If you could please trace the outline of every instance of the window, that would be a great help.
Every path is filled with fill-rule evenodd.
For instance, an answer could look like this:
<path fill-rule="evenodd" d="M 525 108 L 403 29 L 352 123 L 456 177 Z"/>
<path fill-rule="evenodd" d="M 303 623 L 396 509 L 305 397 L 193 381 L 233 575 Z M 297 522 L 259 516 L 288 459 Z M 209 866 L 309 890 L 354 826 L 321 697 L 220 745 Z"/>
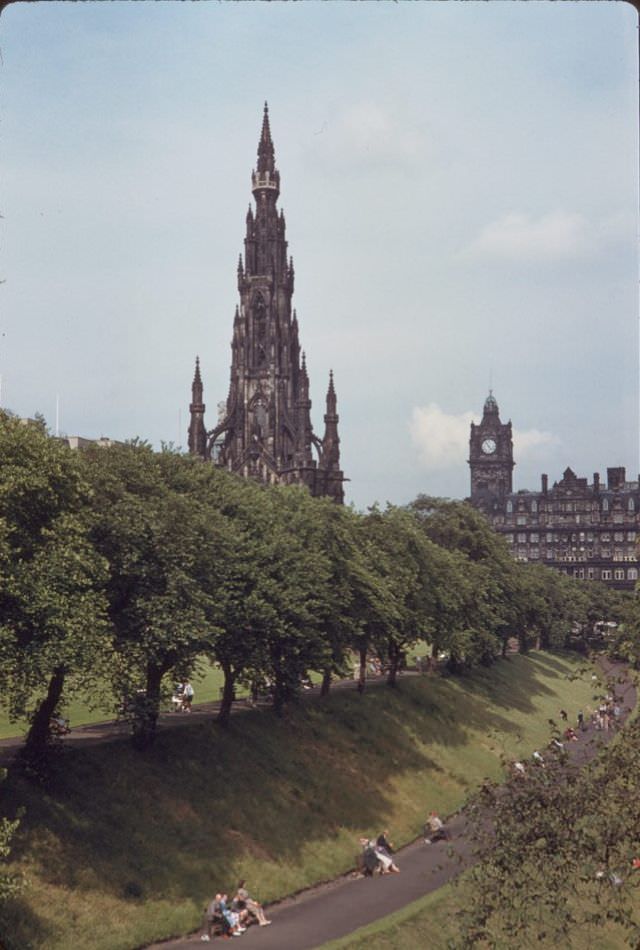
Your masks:
<path fill-rule="evenodd" d="M 513 544 L 514 542 L 514 535 L 510 534 L 505 534 L 505 538 L 508 544 Z"/>
<path fill-rule="evenodd" d="M 538 547 L 531 547 L 529 553 L 529 557 L 532 559 L 538 559 L 539 557 L 539 551 Z"/>
<path fill-rule="evenodd" d="M 602 548 L 600 552 L 601 557 L 605 558 L 609 558 L 611 555 L 610 549 L 608 548 Z"/>
<path fill-rule="evenodd" d="M 609 510 L 609 503 L 607 498 L 604 498 L 602 502 L 602 511 L 604 512 L 608 512 Z"/>
<path fill-rule="evenodd" d="M 539 537 L 538 533 L 532 533 L 530 537 L 531 544 L 532 543 L 533 543 L 537 544 L 539 541 Z"/>
<path fill-rule="evenodd" d="M 577 575 L 579 579 L 584 579 L 585 577 L 585 572 L 584 568 L 580 568 L 582 569 L 579 569 Z"/>
<path fill-rule="evenodd" d="M 628 580 L 632 580 L 634 581 L 638 579 L 638 572 L 636 568 L 629 568 L 627 571 L 627 578 Z"/>
<path fill-rule="evenodd" d="M 526 543 L 526 534 L 524 533 L 520 533 L 517 535 L 517 539 L 518 543 Z"/>
<path fill-rule="evenodd" d="M 624 575 L 625 573 L 623 569 L 616 569 L 614 572 L 614 579 L 617 580 L 622 580 L 624 579 Z"/>
<path fill-rule="evenodd" d="M 595 579 L 594 578 L 595 573 L 593 568 L 589 568 L 588 570 L 587 568 L 587 579 L 591 580 Z"/>
<path fill-rule="evenodd" d="M 517 525 L 526 525 L 527 521 L 526 516 L 522 515 L 518 515 L 520 516 L 517 516 L 516 521 Z"/>
<path fill-rule="evenodd" d="M 533 499 L 531 503 L 531 510 L 533 513 L 537 513 L 538 509 L 538 504 L 537 500 Z"/>
<path fill-rule="evenodd" d="M 547 532 L 546 535 L 546 542 L 548 543 L 552 543 L 554 539 L 554 536 L 552 532 Z"/>
<path fill-rule="evenodd" d="M 634 511 L 635 509 L 635 503 L 633 498 L 629 498 L 628 500 L 628 504 L 627 506 L 629 511 Z"/>
<path fill-rule="evenodd" d="M 506 504 L 506 512 L 509 514 L 513 512 L 513 502 L 509 500 L 508 500 Z"/>
<path fill-rule="evenodd" d="M 614 541 L 616 542 L 620 542 L 624 540 L 624 533 L 619 531 L 615 531 L 617 532 L 614 532 Z"/>
<path fill-rule="evenodd" d="M 611 570 L 607 569 L 603 569 L 601 572 L 601 579 L 604 580 L 610 580 L 611 578 Z"/>
<path fill-rule="evenodd" d="M 610 540 L 610 534 L 608 533 L 602 533 L 600 537 L 602 542 L 609 542 Z"/>
<path fill-rule="evenodd" d="M 634 531 L 631 531 L 627 532 L 627 540 L 633 542 L 635 542 L 636 538 L 636 532 Z"/>

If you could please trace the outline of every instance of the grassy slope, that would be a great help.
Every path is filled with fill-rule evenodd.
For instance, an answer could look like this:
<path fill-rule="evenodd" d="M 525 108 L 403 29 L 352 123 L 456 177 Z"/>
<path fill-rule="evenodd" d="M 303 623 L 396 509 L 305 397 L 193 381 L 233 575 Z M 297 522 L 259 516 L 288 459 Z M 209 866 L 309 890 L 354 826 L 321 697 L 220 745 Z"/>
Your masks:
<path fill-rule="evenodd" d="M 124 950 L 198 926 L 205 899 L 218 887 L 231 887 L 244 876 L 262 900 L 268 901 L 351 867 L 360 835 L 388 827 L 397 845 L 414 838 L 430 808 L 446 813 L 456 808 L 484 777 L 500 775 L 500 756 L 526 753 L 547 740 L 547 721 L 562 705 L 573 715 L 591 699 L 590 678 L 566 679 L 576 661 L 542 653 L 530 658 L 514 657 L 465 679 L 406 678 L 398 689 L 374 688 L 362 697 L 353 692 L 335 694 L 325 702 L 305 703 L 280 723 L 268 712 L 244 713 L 225 735 L 213 724 L 199 724 L 161 735 L 153 752 L 137 756 L 125 742 L 68 753 L 54 786 L 45 795 L 10 779 L 8 798 L 28 806 L 17 854 L 31 882 L 20 903 L 9 908 L 0 929 L 5 948 Z"/>

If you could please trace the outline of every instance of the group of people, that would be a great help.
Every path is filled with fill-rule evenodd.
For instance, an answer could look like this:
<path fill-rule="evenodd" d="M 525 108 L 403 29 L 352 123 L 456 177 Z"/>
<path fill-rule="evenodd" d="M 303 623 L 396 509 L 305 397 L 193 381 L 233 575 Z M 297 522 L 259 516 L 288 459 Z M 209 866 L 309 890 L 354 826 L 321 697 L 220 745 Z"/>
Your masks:
<path fill-rule="evenodd" d="M 209 942 L 218 930 L 224 936 L 241 936 L 254 918 L 260 926 L 267 926 L 272 922 L 266 918 L 262 905 L 251 897 L 242 879 L 239 883 L 235 896 L 230 902 L 227 893 L 217 893 L 206 908 L 206 929 L 200 940 Z"/>
<path fill-rule="evenodd" d="M 399 873 L 400 869 L 394 860 L 394 848 L 389 839 L 389 832 L 385 830 L 378 835 L 377 839 L 360 838 L 360 844 L 362 849 L 361 860 L 362 873 L 366 876 L 370 876 L 376 873 Z M 449 832 L 442 820 L 434 810 L 429 816 L 424 826 L 424 843 L 430 844 L 449 839 Z"/>
<path fill-rule="evenodd" d="M 194 696 L 194 689 L 189 680 L 182 683 L 178 683 L 175 688 L 171 699 L 173 706 L 175 712 L 184 712 L 189 713 L 192 711 L 192 707 Z"/>
<path fill-rule="evenodd" d="M 388 837 L 388 831 L 384 830 L 376 839 L 360 838 L 360 843 L 362 850 L 362 868 L 365 876 L 370 876 L 377 872 L 382 874 L 393 873 L 399 873 L 400 870 L 393 858 L 394 848 Z"/>

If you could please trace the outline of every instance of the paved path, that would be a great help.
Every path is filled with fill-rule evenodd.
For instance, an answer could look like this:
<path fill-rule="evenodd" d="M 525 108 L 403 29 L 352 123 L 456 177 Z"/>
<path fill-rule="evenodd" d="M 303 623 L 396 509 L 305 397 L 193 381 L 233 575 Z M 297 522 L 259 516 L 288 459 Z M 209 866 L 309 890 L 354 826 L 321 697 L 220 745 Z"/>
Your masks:
<path fill-rule="evenodd" d="M 346 935 L 361 927 L 402 908 L 452 879 L 462 869 L 477 861 L 467 819 L 463 810 L 447 822 L 452 841 L 426 845 L 421 838 L 399 851 L 397 858 L 402 873 L 365 878 L 346 875 L 269 906 L 268 915 L 273 922 L 271 927 L 252 927 L 241 937 L 243 950 L 312 950 L 326 942 Z M 571 763 L 582 765 L 592 759 L 600 747 L 614 736 L 614 731 L 599 732 L 589 726 L 576 743 L 567 743 Z M 636 689 L 627 676 L 617 688 L 617 693 L 622 695 L 622 714 L 625 719 L 636 704 Z M 186 950 L 202 945 L 198 935 L 155 944 L 147 950 Z M 604 658 L 601 662 L 604 675 L 621 675 L 625 668 Z M 447 854 L 452 847 L 454 854 Z"/>
<path fill-rule="evenodd" d="M 69 735 L 62 738 L 63 745 L 75 748 L 109 742 L 130 740 L 130 729 L 126 720 L 109 720 L 107 721 L 73 727 Z M 220 706 L 220 701 L 196 704 L 190 713 L 162 712 L 159 717 L 157 727 L 160 732 L 168 728 L 177 728 L 201 721 L 211 721 L 216 719 Z M 24 736 L 17 736 L 0 740 L 0 766 L 7 766 L 24 744 Z M 270 699 L 259 700 L 257 704 L 251 704 L 246 698 L 236 700 L 231 708 L 232 715 L 240 714 L 244 711 L 258 709 L 273 709 Z M 335 680 L 330 688 L 332 692 L 339 689 L 357 689 L 357 683 L 353 678 L 341 680 Z M 385 684 L 387 680 L 385 676 L 367 678 L 367 689 Z M 320 686 L 315 686 L 301 693 L 301 699 L 320 697 Z M 399 672 L 401 678 L 422 675 L 411 670 Z"/>

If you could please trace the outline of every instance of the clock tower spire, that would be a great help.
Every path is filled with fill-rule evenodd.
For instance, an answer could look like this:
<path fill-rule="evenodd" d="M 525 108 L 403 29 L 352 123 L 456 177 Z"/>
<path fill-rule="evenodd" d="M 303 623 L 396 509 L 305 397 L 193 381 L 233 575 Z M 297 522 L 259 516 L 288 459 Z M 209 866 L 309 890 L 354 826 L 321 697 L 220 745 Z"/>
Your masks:
<path fill-rule="evenodd" d="M 491 389 L 484 405 L 482 420 L 478 425 L 471 423 L 469 461 L 471 480 L 470 498 L 473 504 L 489 513 L 513 490 L 513 446 L 511 421 L 503 424 L 500 419 L 497 402 Z"/>

